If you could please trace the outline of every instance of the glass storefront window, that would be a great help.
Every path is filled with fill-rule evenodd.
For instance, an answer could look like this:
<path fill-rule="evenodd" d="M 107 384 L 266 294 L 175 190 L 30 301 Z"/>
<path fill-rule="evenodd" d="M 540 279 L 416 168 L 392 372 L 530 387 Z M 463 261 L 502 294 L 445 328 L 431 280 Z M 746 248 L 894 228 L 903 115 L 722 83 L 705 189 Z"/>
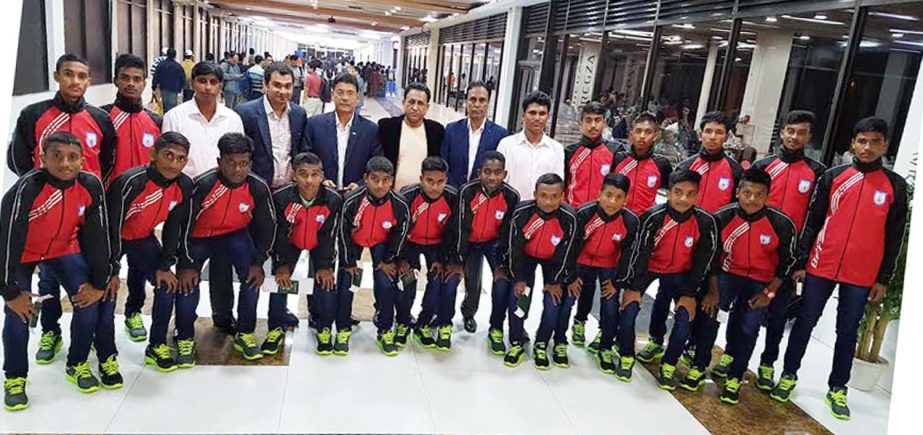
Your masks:
<path fill-rule="evenodd" d="M 522 116 L 521 104 L 522 98 L 527 94 L 538 89 L 541 70 L 541 64 L 545 46 L 545 42 L 543 37 L 527 38 L 521 42 L 521 54 L 520 58 L 517 62 L 516 75 L 519 79 L 519 89 L 514 90 L 514 94 L 515 100 L 511 109 L 511 113 L 515 114 L 510 121 L 510 131 L 519 131 L 522 127 L 521 114 Z"/>
<path fill-rule="evenodd" d="M 564 144 L 569 144 L 578 141 L 581 136 L 579 120 L 579 111 L 582 106 L 593 100 L 593 94 L 596 81 L 597 65 L 600 53 L 602 34 L 598 33 L 570 34 L 558 47 L 567 47 L 563 52 L 563 64 L 559 63 L 558 78 L 556 85 L 560 84 L 561 88 L 556 109 L 557 113 L 555 132 L 555 139 Z"/>
<path fill-rule="evenodd" d="M 491 96 L 489 112 L 493 118 L 496 108 L 496 99 L 495 92 L 500 75 L 503 46 L 503 42 L 493 42 L 488 44 L 487 57 L 485 64 L 485 69 L 484 80 L 490 90 Z"/>
<path fill-rule="evenodd" d="M 599 89 L 609 110 L 608 124 L 612 127 L 612 134 L 615 139 L 627 139 L 627 116 L 643 110 L 640 100 L 647 56 L 653 35 L 653 29 L 620 29 L 607 32 L 602 51 L 600 68 L 597 78 L 600 82 Z"/>

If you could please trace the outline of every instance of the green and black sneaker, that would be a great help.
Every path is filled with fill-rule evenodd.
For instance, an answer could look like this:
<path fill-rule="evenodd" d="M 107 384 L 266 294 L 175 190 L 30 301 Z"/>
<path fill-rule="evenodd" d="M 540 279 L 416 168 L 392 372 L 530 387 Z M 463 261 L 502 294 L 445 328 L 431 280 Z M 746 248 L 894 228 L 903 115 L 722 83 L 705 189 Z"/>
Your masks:
<path fill-rule="evenodd" d="M 503 331 L 499 329 L 490 329 L 487 336 L 490 351 L 493 355 L 502 356 L 506 353 L 506 349 L 503 335 Z"/>
<path fill-rule="evenodd" d="M 195 341 L 191 339 L 189 340 L 176 340 L 177 348 L 176 364 L 178 368 L 183 369 L 195 367 Z"/>
<path fill-rule="evenodd" d="M 139 313 L 135 313 L 125 318 L 125 331 L 131 341 L 138 342 L 145 341 L 147 337 L 147 331 L 143 323 L 142 315 Z"/>
<path fill-rule="evenodd" d="M 174 359 L 171 354 L 171 349 L 165 344 L 149 344 L 145 351 L 145 364 L 153 366 L 158 372 L 170 372 L 174 371 L 178 368 Z"/>
<path fill-rule="evenodd" d="M 769 397 L 777 401 L 784 403 L 789 401 L 792 392 L 797 385 L 797 377 L 793 374 L 783 373 L 778 384 L 772 390 L 769 395 Z"/>
<path fill-rule="evenodd" d="M 333 343 L 333 339 L 332 334 L 330 328 L 325 328 L 320 331 L 316 333 L 317 346 L 316 351 L 317 354 L 323 356 L 328 356 L 332 354 L 334 349 Z"/>
<path fill-rule="evenodd" d="M 718 364 L 711 369 L 711 373 L 712 377 L 727 378 L 730 367 L 733 362 L 734 357 L 730 355 L 725 353 L 720 357 Z"/>
<path fill-rule="evenodd" d="M 394 331 L 390 330 L 378 333 L 376 343 L 377 345 L 384 355 L 391 357 L 398 355 L 398 349 L 394 341 L 395 335 Z"/>
<path fill-rule="evenodd" d="M 675 376 L 675 372 L 676 366 L 666 363 L 662 363 L 660 367 L 660 372 L 658 378 L 658 387 L 663 390 L 672 391 L 676 389 L 677 383 Z"/>
<path fill-rule="evenodd" d="M 621 356 L 619 359 L 619 363 L 615 370 L 615 377 L 621 381 L 626 382 L 631 382 L 633 370 L 633 367 L 635 363 L 635 358 L 630 356 Z"/>
<path fill-rule="evenodd" d="M 643 363 L 649 363 L 664 356 L 665 350 L 662 344 L 653 341 L 649 341 L 641 351 L 637 355 L 637 359 Z"/>
<path fill-rule="evenodd" d="M 261 347 L 261 352 L 265 355 L 275 355 L 284 349 L 285 337 L 285 331 L 280 326 L 268 332 L 266 337 Z"/>
<path fill-rule="evenodd" d="M 556 343 L 553 348 L 552 362 L 556 367 L 563 368 L 569 368 L 569 359 L 567 353 L 567 343 Z"/>
<path fill-rule="evenodd" d="M 736 378 L 729 378 L 725 383 L 724 389 L 721 394 L 719 398 L 722 402 L 730 404 L 735 405 L 739 402 L 740 396 L 740 391 L 741 383 L 740 379 Z"/>
<path fill-rule="evenodd" d="M 409 325 L 398 324 L 396 327 L 396 333 L 394 338 L 394 342 L 397 347 L 402 349 L 406 346 L 407 342 L 411 329 Z"/>
<path fill-rule="evenodd" d="M 437 333 L 437 337 L 435 345 L 437 350 L 447 352 L 451 350 L 452 325 L 444 325 L 439 327 Z"/>
<path fill-rule="evenodd" d="M 251 361 L 261 359 L 263 355 L 256 341 L 255 335 L 252 333 L 242 333 L 238 332 L 235 336 L 233 344 L 234 350 L 241 353 L 246 360 Z"/>
<path fill-rule="evenodd" d="M 351 330 L 341 330 L 337 332 L 336 341 L 333 350 L 333 354 L 340 356 L 347 356 L 349 352 L 349 344 L 351 337 Z"/>
<path fill-rule="evenodd" d="M 571 337 L 571 341 L 575 346 L 579 347 L 583 347 L 585 344 L 585 321 L 575 321 L 572 326 Z"/>
<path fill-rule="evenodd" d="M 54 360 L 58 351 L 60 351 L 63 345 L 63 341 L 61 335 L 52 331 L 49 331 L 42 334 L 39 343 L 39 347 L 36 353 L 36 362 L 39 364 L 44 365 L 52 363 Z"/>
<path fill-rule="evenodd" d="M 705 385 L 705 372 L 697 367 L 693 366 L 688 372 L 686 377 L 680 382 L 680 387 L 687 391 L 694 392 L 698 391 L 701 387 Z"/>
<path fill-rule="evenodd" d="M 511 344 L 510 348 L 505 355 L 504 360 L 504 365 L 508 367 L 515 367 L 519 366 L 524 359 L 525 355 L 525 351 L 522 344 Z"/>
<path fill-rule="evenodd" d="M 534 364 L 535 368 L 542 370 L 548 370 L 550 366 L 547 351 L 547 343 L 535 343 L 533 350 Z"/>
<path fill-rule="evenodd" d="M 589 345 L 587 349 L 587 351 L 591 353 L 592 354 L 596 354 L 598 351 L 601 340 L 601 331 L 596 334 L 596 335 L 594 339 Z"/>
<path fill-rule="evenodd" d="M 432 329 L 428 326 L 419 326 L 413 329 L 413 337 L 417 344 L 424 348 L 434 348 L 436 345 L 435 341 L 433 338 L 433 333 Z"/>
<path fill-rule="evenodd" d="M 80 393 L 94 393 L 100 389 L 100 384 L 98 379 L 93 375 L 87 362 L 83 362 L 76 365 L 66 367 L 66 376 L 67 380 L 74 384 Z"/>
<path fill-rule="evenodd" d="M 6 379 L 4 383 L 4 406 L 7 411 L 17 411 L 26 409 L 29 405 L 28 398 L 25 389 L 28 382 L 26 378 L 22 377 L 17 378 Z"/>
<path fill-rule="evenodd" d="M 123 388 L 123 383 L 124 381 L 119 369 L 120 367 L 115 355 L 111 355 L 103 362 L 99 366 L 100 382 L 102 387 L 111 390 Z"/>
<path fill-rule="evenodd" d="M 774 369 L 772 366 L 760 365 L 757 372 L 757 378 L 756 387 L 761 390 L 766 391 L 770 391 L 775 387 L 774 378 Z"/>
<path fill-rule="evenodd" d="M 696 350 L 694 346 L 692 346 L 685 349 L 681 355 L 679 359 L 679 364 L 685 365 L 687 367 L 692 367 L 695 359 L 695 354 Z"/>
<path fill-rule="evenodd" d="M 597 359 L 599 366 L 600 371 L 605 374 L 615 374 L 615 361 L 614 363 L 615 354 L 610 350 L 604 350 L 597 354 Z"/>
<path fill-rule="evenodd" d="M 829 406 L 834 417 L 841 420 L 850 420 L 850 411 L 847 402 L 847 390 L 843 387 L 834 387 L 826 393 L 825 404 Z"/>

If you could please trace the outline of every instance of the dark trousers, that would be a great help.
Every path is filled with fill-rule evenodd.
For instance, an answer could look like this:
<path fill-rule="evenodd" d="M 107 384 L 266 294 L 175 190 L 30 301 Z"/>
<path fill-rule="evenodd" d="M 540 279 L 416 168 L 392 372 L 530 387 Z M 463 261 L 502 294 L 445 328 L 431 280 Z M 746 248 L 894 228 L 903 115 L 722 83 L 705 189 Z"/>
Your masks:
<path fill-rule="evenodd" d="M 785 356 L 784 373 L 796 374 L 799 369 L 813 330 L 822 314 L 823 310 L 835 287 L 839 286 L 836 325 L 836 337 L 832 368 L 828 380 L 828 387 L 845 387 L 849 380 L 852 363 L 856 348 L 859 323 L 863 316 L 870 288 L 841 283 L 808 274 L 804 283 L 802 308 L 791 331 Z"/>
<path fill-rule="evenodd" d="M 219 255 L 209 260 L 209 272 L 208 276 L 210 301 L 212 308 L 212 315 L 213 321 L 217 324 L 228 323 L 234 318 L 232 313 L 234 304 L 232 267 L 226 255 Z"/>
<path fill-rule="evenodd" d="M 788 317 L 788 304 L 794 296 L 795 291 L 792 279 L 786 279 L 783 283 L 770 303 L 768 307 L 766 318 L 767 322 L 767 330 L 763 352 L 761 355 L 761 365 L 773 366 L 778 358 L 780 344 L 782 340 Z"/>
<path fill-rule="evenodd" d="M 160 256 L 162 248 L 155 236 L 151 235 L 147 238 L 135 240 L 122 240 L 122 251 L 126 254 L 128 265 L 128 276 L 127 280 L 128 294 L 125 306 L 125 316 L 129 317 L 134 314 L 140 313 L 145 301 L 145 282 L 155 283 L 155 274 L 159 266 Z"/>
<path fill-rule="evenodd" d="M 223 235 L 205 238 L 193 239 L 189 242 L 189 252 L 195 264 L 196 269 L 200 271 L 205 260 L 209 259 L 213 267 L 216 260 L 232 265 L 238 276 L 240 283 L 237 308 L 238 320 L 237 331 L 243 333 L 251 333 L 255 330 L 256 318 L 256 309 L 259 296 L 259 288 L 253 288 L 246 282 L 248 277 L 254 251 L 254 246 L 247 229 L 245 229 Z M 211 267 L 209 275 L 209 286 L 216 286 L 211 271 L 216 270 Z M 233 292 L 231 286 L 218 291 Z M 197 286 L 194 292 L 199 292 Z"/>
<path fill-rule="evenodd" d="M 539 289 L 535 288 L 535 274 L 537 266 L 541 265 L 546 284 L 550 265 L 546 262 L 527 256 L 517 274 L 517 281 L 524 281 L 531 290 L 528 295 L 517 296 L 513 290 L 514 282 L 508 284 L 509 336 L 510 344 L 522 344 L 525 338 L 524 322 L 528 317 L 533 296 L 538 292 L 544 293 L 543 300 L 543 313 L 538 331 L 536 335 L 536 343 L 547 343 L 554 332 L 556 343 L 567 343 L 565 334 L 570 311 L 575 299 L 567 295 L 566 290 L 562 292 L 562 297 L 559 303 L 555 304 L 550 295 Z M 524 312 L 522 317 L 515 315 L 521 304 Z M 563 329 L 558 333 L 563 323 Z M 562 323 L 561 318 L 566 316 Z"/>
<path fill-rule="evenodd" d="M 592 299 L 596 292 L 603 282 L 616 280 L 617 271 L 613 268 L 603 268 L 576 264 L 576 274 L 582 281 L 582 290 L 577 299 L 577 312 L 574 321 L 586 321 L 587 317 L 592 306 Z M 608 299 L 600 295 L 600 325 L 601 335 L 600 349 L 606 350 L 613 346 L 620 324 L 620 304 L 618 296 Z M 586 310 L 581 312 L 582 308 Z"/>
<path fill-rule="evenodd" d="M 750 308 L 749 300 L 766 289 L 767 283 L 758 281 L 732 274 L 723 273 L 718 276 L 719 303 L 718 309 L 729 312 L 726 353 L 735 357 L 735 363 L 739 362 L 743 371 L 745 371 L 759 333 L 760 321 L 766 310 L 765 308 L 755 310 Z M 700 309 L 695 320 L 700 326 L 695 337 L 696 352 L 693 365 L 701 369 L 705 369 L 710 365 L 712 357 L 712 350 L 721 324 Z M 729 376 L 734 377 L 733 365 Z"/>
<path fill-rule="evenodd" d="M 679 300 L 681 289 L 687 285 L 688 273 L 658 274 L 659 288 L 654 303 L 651 315 L 649 331 L 652 341 L 662 345 L 666 334 L 666 320 L 669 313 L 671 303 Z M 666 351 L 662 361 L 675 366 L 691 333 L 691 328 L 690 314 L 683 308 L 678 308 L 674 314 L 674 323 Z"/>
<path fill-rule="evenodd" d="M 457 276 L 446 280 L 443 274 L 436 274 L 430 270 L 427 274 L 427 282 L 423 298 L 421 310 L 416 322 L 418 326 L 444 326 L 451 325 L 455 312 L 455 301 L 459 280 Z M 428 269 L 435 262 L 439 253 L 439 246 L 426 246 L 408 243 L 406 249 L 408 260 L 413 268 L 420 269 L 420 256 L 424 256 Z M 398 324 L 405 320 L 409 324 L 410 310 L 413 303 L 413 296 L 416 292 L 416 280 L 413 286 L 405 289 L 399 297 Z M 443 263 L 443 271 L 447 265 Z"/>
<path fill-rule="evenodd" d="M 314 295 L 313 299 L 317 302 L 320 315 L 318 326 L 319 330 L 330 326 L 335 318 L 337 331 L 351 330 L 351 318 L 353 298 L 352 285 L 352 276 L 341 267 L 338 273 L 335 293 L 324 291 Z M 396 290 L 395 282 L 381 270 L 377 270 L 387 248 L 384 242 L 369 248 L 372 257 L 374 304 L 375 312 L 373 322 L 380 333 L 389 330 L 393 327 L 397 302 L 395 294 Z M 330 312 L 335 313 L 334 319 L 330 317 Z"/>
<path fill-rule="evenodd" d="M 293 88 L 293 92 L 291 100 L 291 102 L 297 105 L 301 105 L 301 95 L 303 88 Z"/>
<path fill-rule="evenodd" d="M 51 267 L 40 263 L 39 266 L 39 272 L 38 293 L 41 295 L 50 295 L 53 297 L 45 300 L 42 304 L 42 310 L 40 314 L 40 321 L 43 333 L 48 332 L 54 332 L 61 335 L 61 330 L 59 322 L 63 312 L 60 300 L 60 284 L 57 278 L 51 271 Z"/>
<path fill-rule="evenodd" d="M 465 260 L 464 268 L 465 272 L 465 296 L 460 309 L 462 314 L 465 319 L 473 318 L 478 310 L 481 292 L 483 261 L 486 258 L 491 271 L 495 270 L 499 263 L 499 239 L 481 243 L 470 243 L 467 252 L 463 253 Z M 502 329 L 502 317 L 498 329 Z"/>
<path fill-rule="evenodd" d="M 574 319 L 575 322 L 586 322 L 592 309 L 594 297 L 600 290 L 601 285 L 604 280 L 614 279 L 614 270 L 611 274 L 602 272 L 606 269 L 588 266 L 583 266 L 578 264 L 577 269 L 584 271 L 585 276 L 581 276 L 583 283 L 581 292 L 578 297 L 576 303 L 577 307 Z M 603 275 L 607 276 L 604 279 Z"/>
<path fill-rule="evenodd" d="M 67 358 L 67 365 L 75 365 L 87 360 L 95 336 L 98 340 L 97 353 L 102 361 L 116 353 L 113 338 L 100 335 L 97 331 L 101 317 L 112 316 L 114 303 L 101 301 L 87 307 L 78 307 L 74 304 L 74 312 L 71 325 L 71 341 Z M 5 316 L 2 336 L 4 347 L 4 370 L 7 378 L 26 377 L 28 370 L 28 353 L 29 326 L 21 321 L 9 308 L 4 306 Z M 83 254 L 73 254 L 47 260 L 41 263 L 44 269 L 59 279 L 72 303 L 81 285 L 89 281 L 89 267 Z M 15 279 L 19 288 L 31 290 L 32 276 L 37 263 L 19 265 L 17 269 Z"/>
<path fill-rule="evenodd" d="M 174 92 L 165 90 L 161 88 L 161 96 L 163 109 L 163 113 L 166 114 L 170 110 L 178 105 L 179 92 Z"/>

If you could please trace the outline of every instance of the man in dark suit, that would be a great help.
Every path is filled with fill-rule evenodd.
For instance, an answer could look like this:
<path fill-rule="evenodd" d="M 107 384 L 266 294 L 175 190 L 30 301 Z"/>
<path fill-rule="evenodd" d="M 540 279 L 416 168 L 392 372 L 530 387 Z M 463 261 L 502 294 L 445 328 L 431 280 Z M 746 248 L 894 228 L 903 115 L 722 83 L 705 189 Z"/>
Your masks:
<path fill-rule="evenodd" d="M 441 144 L 440 155 L 449 163 L 448 184 L 458 188 L 469 181 L 476 179 L 483 155 L 487 152 L 496 150 L 501 139 L 508 135 L 507 130 L 487 119 L 487 113 L 490 106 L 490 88 L 483 81 L 473 81 L 468 86 L 466 92 L 467 97 L 466 106 L 468 116 L 464 119 L 447 124 L 445 134 Z M 479 305 L 483 255 L 470 255 L 465 266 L 465 298 L 461 307 L 466 332 L 475 333 L 477 326 L 474 317 Z"/>
<path fill-rule="evenodd" d="M 396 169 L 394 189 L 398 191 L 406 186 L 418 183 L 423 160 L 430 156 L 439 156 L 445 130 L 440 123 L 425 118 L 430 103 L 431 93 L 428 87 L 421 83 L 411 83 L 405 88 L 403 103 L 404 115 L 380 119 L 378 123 L 380 140 L 385 157 L 389 159 Z"/>
<path fill-rule="evenodd" d="M 378 135 L 378 126 L 370 120 L 360 116 L 356 108 L 359 98 L 359 85 L 355 77 L 348 74 L 341 74 L 334 79 L 332 86 L 332 96 L 336 111 L 310 117 L 307 122 L 306 135 L 308 150 L 316 154 L 323 162 L 325 177 L 325 185 L 343 192 L 356 189 L 363 180 L 366 162 L 374 156 L 381 155 L 382 150 Z"/>

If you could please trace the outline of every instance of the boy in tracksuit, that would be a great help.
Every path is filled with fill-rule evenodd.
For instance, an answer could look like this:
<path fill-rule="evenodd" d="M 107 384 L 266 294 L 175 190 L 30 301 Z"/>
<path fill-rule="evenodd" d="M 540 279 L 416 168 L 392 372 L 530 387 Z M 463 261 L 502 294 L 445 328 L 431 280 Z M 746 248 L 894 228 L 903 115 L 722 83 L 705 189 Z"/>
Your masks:
<path fill-rule="evenodd" d="M 602 373 L 615 374 L 615 367 L 613 347 L 620 322 L 624 321 L 633 332 L 636 315 L 640 309 L 640 303 L 630 304 L 628 298 L 620 306 L 619 291 L 631 287 L 630 262 L 639 225 L 639 218 L 625 206 L 627 195 L 630 190 L 630 181 L 625 175 L 610 173 L 605 176 L 598 200 L 586 204 L 577 210 L 577 229 L 569 269 L 574 278 L 570 279 L 568 288 L 571 293 L 578 293 L 578 298 L 583 298 L 584 292 L 593 294 L 598 282 L 601 289 L 600 302 L 600 339 L 597 357 Z"/>
<path fill-rule="evenodd" d="M 100 389 L 100 381 L 93 374 L 87 361 L 95 335 L 100 365 L 100 373 L 107 388 L 119 388 L 122 382 L 115 356 L 114 339 L 101 337 L 97 326 L 100 318 L 112 315 L 115 292 L 109 292 L 110 258 L 103 187 L 99 178 L 81 170 L 83 149 L 80 140 L 69 133 L 59 132 L 48 136 L 41 156 L 43 167 L 28 172 L 20 178 L 4 196 L 0 210 L 0 237 L 3 241 L 0 257 L 2 268 L 2 295 L 5 302 L 5 316 L 3 330 L 4 366 L 4 405 L 7 410 L 20 410 L 29 407 L 25 390 L 28 367 L 27 349 L 29 337 L 29 323 L 36 314 L 33 307 L 31 282 L 34 269 L 40 264 L 61 281 L 74 307 L 71 329 L 71 343 L 67 358 L 66 376 L 81 392 L 90 393 Z"/>
<path fill-rule="evenodd" d="M 41 167 L 41 157 L 49 136 L 56 132 L 67 132 L 77 137 L 81 142 L 83 149 L 83 169 L 103 180 L 107 179 L 112 169 L 116 142 L 116 133 L 106 112 L 85 102 L 84 95 L 91 81 L 89 65 L 86 60 L 72 54 L 65 54 L 57 59 L 54 79 L 58 84 L 59 89 L 54 98 L 29 105 L 20 112 L 7 154 L 7 163 L 10 170 L 20 177 L 35 168 Z M 54 296 L 43 302 L 43 308 L 40 315 L 43 333 L 35 361 L 40 364 L 51 364 L 62 344 L 59 320 L 62 314 L 60 299 L 60 284 L 54 276 L 40 267 L 39 276 L 39 294 Z"/>
<path fill-rule="evenodd" d="M 659 280 L 659 287 L 651 314 L 650 327 L 650 340 L 642 352 L 637 355 L 637 359 L 646 363 L 662 357 L 660 372 L 658 379 L 659 387 L 666 390 L 675 390 L 677 383 L 674 376 L 676 365 L 690 334 L 691 325 L 696 313 L 696 294 L 711 264 L 717 245 L 716 225 L 713 217 L 702 209 L 695 205 L 702 176 L 695 172 L 679 169 L 670 175 L 666 204 L 657 205 L 646 212 L 640 218 L 641 224 L 637 248 L 632 260 L 634 271 L 634 280 L 631 291 L 639 293 L 631 298 L 637 301 L 653 280 Z M 666 320 L 671 302 L 675 302 L 674 323 L 668 346 L 665 350 L 663 344 L 666 331 Z M 634 356 L 633 336 L 630 341 L 624 342 L 618 347 L 623 356 Z"/>
<path fill-rule="evenodd" d="M 375 304 L 374 323 L 378 330 L 376 344 L 386 356 L 397 356 L 398 349 L 395 343 L 394 320 L 397 301 L 397 282 L 400 273 L 397 263 L 406 242 L 410 217 L 407 203 L 400 194 L 392 190 L 394 178 L 394 167 L 385 157 L 375 156 L 367 162 L 364 178 L 365 185 L 352 192 L 345 198 L 341 212 L 338 242 L 340 249 L 340 268 L 337 278 L 336 322 L 337 335 L 333 353 L 343 356 L 348 354 L 351 335 L 351 314 L 353 295 L 351 288 L 354 280 L 360 278 L 357 263 L 364 248 L 369 248 L 372 258 Z"/>
<path fill-rule="evenodd" d="M 737 358 L 731 363 L 720 400 L 730 404 L 738 404 L 741 381 L 756 342 L 765 308 L 776 295 L 785 280 L 790 276 L 794 261 L 794 252 L 797 238 L 793 221 L 778 209 L 767 206 L 771 182 L 771 175 L 759 169 L 749 169 L 743 173 L 737 192 L 738 202 L 722 208 L 715 214 L 720 240 L 719 254 L 715 256 L 707 286 L 708 290 L 702 299 L 698 315 L 702 322 L 702 328 L 696 338 L 696 348 L 704 351 L 697 352 L 687 375 L 681 383 L 681 388 L 694 392 L 705 384 L 705 371 L 710 362 L 712 349 L 719 329 L 718 311 L 730 312 L 728 327 L 729 347 L 733 347 Z"/>
<path fill-rule="evenodd" d="M 309 251 L 314 281 L 313 297 L 310 303 L 316 304 L 318 328 L 316 334 L 317 344 L 316 353 L 323 356 L 331 355 L 333 351 L 331 328 L 336 310 L 336 296 L 334 282 L 334 264 L 336 253 L 336 238 L 337 224 L 343 201 L 336 191 L 321 184 L 324 178 L 323 165 L 318 156 L 310 152 L 297 154 L 292 160 L 293 184 L 276 191 L 273 195 L 277 219 L 277 232 L 273 254 L 273 269 L 276 282 L 282 288 L 292 288 L 291 277 L 302 251 Z M 270 298 L 269 328 L 282 338 L 275 347 L 269 340 L 264 344 L 263 353 L 275 354 L 284 342 L 284 330 L 286 302 L 284 297 L 273 294 Z"/>
<path fill-rule="evenodd" d="M 535 268 L 541 264 L 543 274 L 543 311 L 533 350 L 534 366 L 542 371 L 549 368 L 547 348 L 553 333 L 555 341 L 553 357 L 554 364 L 559 367 L 568 367 L 566 332 L 574 297 L 564 286 L 568 273 L 568 259 L 573 245 L 577 224 L 575 210 L 563 202 L 564 181 L 557 174 L 544 174 L 536 181 L 534 200 L 520 202 L 512 214 L 510 225 L 503 228 L 501 238 L 506 248 L 505 256 L 510 282 L 514 283 L 509 302 L 509 316 L 510 348 L 504 359 L 504 366 L 517 367 L 525 357 L 524 343 L 525 339 L 524 322 L 528 315 L 535 279 Z"/>
<path fill-rule="evenodd" d="M 456 292 L 463 270 L 454 253 L 458 197 L 457 191 L 447 184 L 448 165 L 442 158 L 433 156 L 425 158 L 422 164 L 420 183 L 406 187 L 400 192 L 410 206 L 410 228 L 401 262 L 402 273 L 412 277 L 412 270 L 420 270 L 420 255 L 425 258 L 428 270 L 426 287 L 420 312 L 417 318 L 413 333 L 416 340 L 422 347 L 448 351 L 451 347 L 452 322 Z M 409 328 L 411 307 L 416 290 L 416 279 L 414 285 L 405 287 L 398 297 L 397 330 L 396 343 L 402 348 L 406 342 L 406 332 Z M 437 330 L 437 338 L 433 339 L 433 329 Z"/>
<path fill-rule="evenodd" d="M 490 151 L 484 154 L 481 167 L 478 172 L 478 179 L 462 186 L 459 192 L 457 242 L 454 252 L 457 257 L 456 262 L 465 265 L 465 277 L 476 275 L 471 272 L 476 269 L 478 277 L 485 257 L 493 275 L 491 294 L 492 303 L 488 336 L 488 347 L 494 355 L 503 356 L 506 352 L 503 329 L 511 288 L 500 254 L 506 250 L 500 247 L 500 231 L 509 225 L 511 215 L 520 197 L 518 192 L 504 181 L 507 175 L 505 157 L 500 152 Z M 480 292 L 481 282 L 466 282 L 466 297 L 461 309 L 465 319 L 466 331 L 475 332 L 467 326 L 473 318 Z M 472 305 L 465 305 L 471 300 Z"/>
<path fill-rule="evenodd" d="M 839 287 L 837 331 L 832 370 L 828 379 L 829 390 L 825 400 L 835 417 L 846 420 L 850 417 L 846 390 L 856 346 L 858 328 L 868 301 L 877 302 L 882 300 L 897 266 L 897 258 L 901 249 L 907 220 L 908 205 L 906 181 L 897 174 L 883 167 L 881 159 L 888 147 L 888 124 L 880 118 L 867 118 L 857 122 L 851 147 L 856 160 L 852 163 L 831 168 L 819 179 L 811 201 L 800 243 L 800 256 L 793 278 L 804 282 L 802 309 L 791 330 L 781 379 L 770 394 L 771 399 L 786 402 L 797 384 L 797 374 L 812 331 L 835 287 Z"/>
<path fill-rule="evenodd" d="M 144 108 L 141 95 L 145 88 L 147 72 L 144 61 L 139 57 L 129 54 L 122 54 L 116 59 L 114 83 L 118 90 L 114 103 L 100 107 L 110 116 L 117 136 L 114 166 L 109 179 L 105 180 L 109 187 L 115 178 L 132 168 L 150 163 L 152 150 L 161 134 L 162 117 Z M 145 272 L 135 264 L 130 264 L 128 268 L 128 297 L 125 304 L 125 330 L 132 341 L 143 341 L 148 337 L 141 315 L 141 310 L 145 300 Z"/>
<path fill-rule="evenodd" d="M 239 322 L 232 346 L 248 361 L 260 359 L 263 355 L 254 335 L 259 290 L 265 277 L 262 266 L 269 257 L 276 233 L 276 220 L 270 190 L 266 182 L 251 172 L 253 144 L 248 137 L 239 133 L 227 133 L 218 140 L 219 156 L 218 167 L 196 177 L 190 212 L 186 219 L 180 244 L 180 256 L 178 265 L 180 290 L 184 295 L 176 300 L 177 310 L 176 326 L 179 351 L 194 355 L 194 323 L 199 294 L 199 276 L 205 260 L 221 256 L 236 269 L 240 283 L 237 307 Z M 271 330 L 266 337 L 271 346 L 285 337 Z"/>
<path fill-rule="evenodd" d="M 822 164 L 804 155 L 804 149 L 811 139 L 811 131 L 816 117 L 809 111 L 797 110 L 789 113 L 780 132 L 782 143 L 775 154 L 767 156 L 753 163 L 753 168 L 761 169 L 767 172 L 772 179 L 768 201 L 769 205 L 782 211 L 794 222 L 797 236 L 803 228 L 811 196 L 817 181 L 827 168 Z M 779 346 L 783 336 L 787 319 L 787 308 L 794 294 L 794 283 L 789 275 L 784 281 L 767 309 L 767 320 L 765 344 L 760 359 L 760 365 L 757 371 L 756 387 L 765 391 L 771 391 L 775 385 L 774 374 L 774 365 L 779 353 Z M 713 376 L 725 377 L 737 351 L 729 343 L 718 363 L 711 371 Z"/>
<path fill-rule="evenodd" d="M 180 345 L 177 358 L 173 357 L 166 343 L 167 328 L 177 297 L 177 279 L 171 269 L 177 262 L 181 231 L 189 211 L 193 188 L 193 181 L 182 172 L 186 163 L 190 144 L 184 136 L 175 132 L 169 132 L 157 139 L 149 154 L 150 164 L 130 169 L 113 180 L 107 194 L 109 209 L 110 237 L 112 244 L 112 281 L 119 282 L 118 274 L 122 255 L 127 256 L 129 268 L 140 274 L 143 279 L 139 289 L 130 289 L 129 301 L 138 304 L 133 290 L 144 294 L 144 280 L 154 285 L 153 325 L 150 343 L 145 352 L 145 363 L 154 366 L 157 371 L 169 372 L 181 367 L 191 367 L 193 363 L 191 349 Z M 163 223 L 162 245 L 155 235 L 155 227 Z M 131 338 L 131 325 L 125 320 Z M 110 318 L 107 327 L 115 328 Z M 129 285 L 138 285 L 130 280 Z M 141 311 L 136 311 L 139 320 Z"/>

